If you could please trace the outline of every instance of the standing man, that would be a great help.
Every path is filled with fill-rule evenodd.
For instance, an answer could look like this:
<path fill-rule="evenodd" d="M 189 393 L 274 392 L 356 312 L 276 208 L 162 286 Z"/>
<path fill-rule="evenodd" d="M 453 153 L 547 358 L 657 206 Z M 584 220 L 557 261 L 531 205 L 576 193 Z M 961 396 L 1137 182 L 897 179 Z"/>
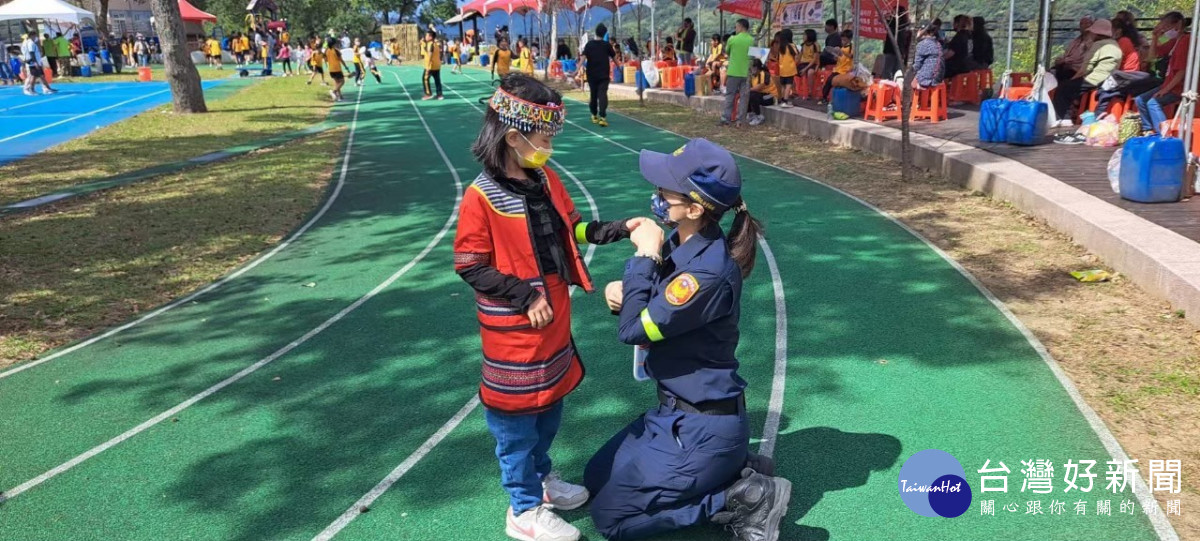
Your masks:
<path fill-rule="evenodd" d="M 56 93 L 45 79 L 44 71 L 41 60 L 43 56 L 35 36 L 24 33 L 20 51 L 23 67 L 25 71 L 24 94 L 31 96 L 35 95 L 34 84 L 36 80 L 41 80 L 44 94 L 52 94 Z"/>
<path fill-rule="evenodd" d="M 692 18 L 685 18 L 682 27 L 676 32 L 676 38 L 679 48 L 679 61 L 680 65 L 690 65 L 696 56 L 694 54 L 697 35 Z"/>
<path fill-rule="evenodd" d="M 608 90 L 611 78 L 611 61 L 617 55 L 610 43 L 605 39 L 607 32 L 606 26 L 601 23 L 596 26 L 594 38 L 587 42 L 580 55 L 581 61 L 585 64 L 587 81 L 590 91 L 589 107 L 592 115 L 592 122 L 602 127 L 608 127 L 606 116 L 608 101 Z"/>
<path fill-rule="evenodd" d="M 58 50 L 54 42 L 49 33 L 44 33 L 40 46 L 40 50 L 44 55 L 47 64 L 53 74 L 58 75 Z"/>
<path fill-rule="evenodd" d="M 436 99 L 444 100 L 440 75 L 440 69 L 442 61 L 442 50 L 437 40 L 435 30 L 429 29 L 421 46 L 421 51 L 424 63 L 423 84 L 424 95 L 423 100 L 434 99 L 433 88 L 430 82 L 431 77 L 436 85 Z"/>
<path fill-rule="evenodd" d="M 53 44 L 56 50 L 59 64 L 56 74 L 61 77 L 71 75 L 70 65 L 70 61 L 73 56 L 70 41 L 59 32 L 53 40 Z"/>
<path fill-rule="evenodd" d="M 726 126 L 735 121 L 740 125 L 745 125 L 749 99 L 748 75 L 749 69 L 749 50 L 753 43 L 753 38 L 749 31 L 750 25 L 748 19 L 742 18 L 736 21 L 735 28 L 735 35 L 729 38 L 726 47 L 728 59 L 727 68 L 725 104 L 721 120 L 721 125 Z M 735 117 L 733 108 L 736 100 L 739 109 Z"/>

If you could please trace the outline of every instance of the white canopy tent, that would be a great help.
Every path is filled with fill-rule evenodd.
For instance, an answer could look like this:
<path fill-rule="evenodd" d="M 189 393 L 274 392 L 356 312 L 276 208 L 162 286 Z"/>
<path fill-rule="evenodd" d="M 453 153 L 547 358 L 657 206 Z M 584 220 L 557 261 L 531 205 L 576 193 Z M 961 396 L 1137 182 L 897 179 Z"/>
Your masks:
<path fill-rule="evenodd" d="M 0 20 L 51 20 L 76 24 L 80 24 L 85 20 L 95 20 L 95 16 L 89 11 L 70 4 L 62 0 L 15 0 L 10 3 L 0 7 Z"/>

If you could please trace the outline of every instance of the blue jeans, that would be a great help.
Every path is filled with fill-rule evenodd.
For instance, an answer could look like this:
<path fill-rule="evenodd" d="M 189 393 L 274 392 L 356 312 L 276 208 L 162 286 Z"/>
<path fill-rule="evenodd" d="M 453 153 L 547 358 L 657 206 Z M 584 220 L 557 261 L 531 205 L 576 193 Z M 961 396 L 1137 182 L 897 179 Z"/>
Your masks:
<path fill-rule="evenodd" d="M 1164 106 L 1180 102 L 1182 97 L 1178 94 L 1168 94 L 1155 98 L 1154 94 L 1158 92 L 1161 87 L 1156 87 L 1138 96 L 1135 100 L 1141 119 L 1143 131 L 1153 131 L 1157 132 L 1162 123 L 1167 120 L 1164 110 Z"/>
<path fill-rule="evenodd" d="M 496 454 L 500 463 L 502 487 L 509 493 L 514 515 L 518 515 L 541 504 L 544 496 L 541 481 L 551 470 L 551 462 L 548 452 L 561 424 L 563 404 L 561 400 L 548 410 L 539 413 L 511 415 L 487 409 L 485 415 L 487 426 L 497 441 Z"/>

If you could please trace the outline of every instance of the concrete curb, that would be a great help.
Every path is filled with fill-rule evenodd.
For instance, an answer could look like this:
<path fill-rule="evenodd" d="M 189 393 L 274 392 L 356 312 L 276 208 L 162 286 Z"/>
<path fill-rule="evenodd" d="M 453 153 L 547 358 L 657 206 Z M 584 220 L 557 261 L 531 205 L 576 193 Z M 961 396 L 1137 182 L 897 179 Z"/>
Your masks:
<path fill-rule="evenodd" d="M 940 173 L 967 188 L 985 193 L 996 199 L 1011 203 L 1021 211 L 1044 220 L 1051 226 L 1095 254 L 1149 293 L 1169 302 L 1177 309 L 1184 310 L 1189 321 L 1200 327 L 1200 244 L 1064 183 L 1027 165 L 968 145 L 925 135 L 913 133 L 911 139 L 915 166 Z M 900 160 L 901 154 L 901 135 L 898 129 L 858 120 L 830 121 L 823 114 L 801 108 L 764 108 L 765 122 L 777 127 L 845 146 Z M 708 113 L 720 114 L 724 98 L 717 96 L 686 96 L 679 91 L 645 90 L 645 100 L 688 107 Z M 636 96 L 636 89 L 626 85 L 612 85 L 612 91 Z"/>

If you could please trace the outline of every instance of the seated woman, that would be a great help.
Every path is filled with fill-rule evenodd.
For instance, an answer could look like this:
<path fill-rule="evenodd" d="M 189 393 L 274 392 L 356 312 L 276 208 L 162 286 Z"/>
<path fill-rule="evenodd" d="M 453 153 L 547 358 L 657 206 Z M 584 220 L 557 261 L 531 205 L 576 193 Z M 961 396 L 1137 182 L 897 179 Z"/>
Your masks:
<path fill-rule="evenodd" d="M 726 60 L 724 53 L 723 41 L 718 33 L 711 36 L 711 51 L 709 56 L 705 63 L 707 69 L 710 75 L 713 89 L 717 89 L 721 88 L 721 76 Z"/>
<path fill-rule="evenodd" d="M 816 73 L 820 66 L 820 47 L 818 43 L 818 35 L 815 29 L 806 29 L 803 42 L 800 46 L 800 51 L 797 69 L 799 76 L 806 80 L 809 97 L 814 93 L 815 89 Z"/>
<path fill-rule="evenodd" d="M 1059 122 L 1058 127 L 1070 127 L 1075 124 L 1071 119 L 1071 106 L 1084 92 L 1097 89 L 1109 75 L 1119 67 L 1123 54 L 1118 44 L 1112 37 L 1112 23 L 1107 19 L 1096 19 L 1086 31 L 1092 35 L 1091 46 L 1085 55 L 1086 61 L 1080 72 L 1070 79 L 1060 83 L 1052 100 Z"/>
<path fill-rule="evenodd" d="M 938 29 L 932 25 L 928 25 L 919 33 L 913 67 L 916 74 L 913 82 L 914 88 L 921 89 L 931 88 L 940 84 L 944 81 L 943 49 L 937 35 Z"/>
<path fill-rule="evenodd" d="M 754 126 L 762 123 L 765 119 L 762 113 L 762 106 L 770 106 L 774 104 L 774 100 L 777 90 L 761 60 L 753 57 L 749 73 L 750 97 L 748 105 L 749 124 Z"/>
<path fill-rule="evenodd" d="M 837 63 L 833 71 L 834 75 L 826 80 L 822 93 L 822 104 L 829 101 L 831 92 L 833 87 L 855 88 L 853 73 L 854 65 L 853 34 L 852 30 L 844 30 L 841 34 L 843 43 L 841 53 L 837 60 Z"/>
<path fill-rule="evenodd" d="M 1124 72 L 1125 76 L 1120 79 L 1127 79 L 1128 83 L 1111 90 L 1098 90 L 1096 112 L 1099 117 L 1107 116 L 1112 99 L 1123 99 L 1134 93 L 1140 82 L 1150 80 L 1149 74 L 1141 70 L 1141 56 L 1140 52 L 1145 42 L 1130 18 L 1122 16 L 1118 16 L 1112 20 L 1113 34 L 1123 55 L 1118 72 Z"/>
<path fill-rule="evenodd" d="M 677 66 L 677 59 L 674 47 L 673 38 L 668 36 L 664 45 L 661 51 L 661 60 L 668 63 L 669 67 L 673 67 Z"/>

